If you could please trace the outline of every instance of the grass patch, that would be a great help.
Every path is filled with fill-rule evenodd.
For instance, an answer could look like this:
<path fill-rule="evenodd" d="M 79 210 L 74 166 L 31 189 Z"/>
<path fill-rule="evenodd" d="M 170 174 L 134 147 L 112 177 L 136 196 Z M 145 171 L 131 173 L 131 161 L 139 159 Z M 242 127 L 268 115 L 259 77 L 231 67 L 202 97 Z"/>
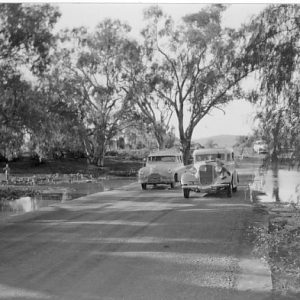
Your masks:
<path fill-rule="evenodd" d="M 87 160 L 82 158 L 76 159 L 65 158 L 58 160 L 49 160 L 42 163 L 38 165 L 35 161 L 29 160 L 21 160 L 8 163 L 11 170 L 11 175 L 19 175 L 24 174 L 28 175 L 49 174 L 78 174 L 76 173 L 84 174 L 88 174 L 97 177 L 97 176 L 109 173 L 113 173 L 128 174 L 126 173 L 135 174 L 143 165 L 142 161 L 137 161 L 127 160 L 123 158 L 113 157 L 107 157 L 105 160 L 105 167 L 100 167 L 93 165 L 88 164 Z M 5 163 L 1 163 L 0 167 L 3 168 L 5 165 Z"/>

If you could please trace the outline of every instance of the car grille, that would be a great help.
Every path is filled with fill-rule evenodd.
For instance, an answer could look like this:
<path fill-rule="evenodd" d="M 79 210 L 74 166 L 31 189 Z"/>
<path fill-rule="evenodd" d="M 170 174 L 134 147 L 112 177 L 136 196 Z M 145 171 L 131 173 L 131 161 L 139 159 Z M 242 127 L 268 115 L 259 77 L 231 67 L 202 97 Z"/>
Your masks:
<path fill-rule="evenodd" d="M 153 173 L 149 175 L 148 180 L 149 183 L 159 183 L 161 180 L 160 175 L 157 173 Z"/>
<path fill-rule="evenodd" d="M 205 168 L 205 170 L 201 170 L 199 171 L 200 183 L 203 185 L 208 185 L 213 183 L 214 175 L 214 171 L 213 173 L 214 167 L 215 166 L 210 165 L 206 165 Z"/>

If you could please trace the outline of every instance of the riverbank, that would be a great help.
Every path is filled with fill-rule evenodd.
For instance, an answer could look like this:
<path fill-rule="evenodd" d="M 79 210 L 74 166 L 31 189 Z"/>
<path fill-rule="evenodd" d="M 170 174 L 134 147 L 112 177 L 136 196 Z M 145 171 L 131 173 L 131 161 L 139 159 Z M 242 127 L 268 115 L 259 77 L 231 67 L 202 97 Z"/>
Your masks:
<path fill-rule="evenodd" d="M 252 229 L 252 235 L 254 232 L 255 238 L 255 245 L 254 253 L 269 265 L 271 272 L 273 291 L 274 294 L 278 294 L 285 297 L 284 299 L 299 299 L 300 291 L 300 209 L 289 204 L 272 204 L 268 203 L 267 205 L 257 204 L 268 216 L 268 222 Z"/>
<path fill-rule="evenodd" d="M 140 169 L 143 163 L 139 160 L 129 160 L 119 157 L 107 157 L 105 163 L 105 167 L 100 167 L 88 164 L 86 160 L 80 158 L 74 159 L 68 158 L 57 160 L 51 160 L 38 164 L 33 160 L 20 160 L 9 163 L 10 171 L 10 179 L 7 184 L 3 172 L 0 179 L 0 209 L 8 201 L 19 199 L 21 197 L 34 197 L 42 193 L 48 188 L 56 190 L 62 187 L 64 191 L 79 186 L 88 194 L 92 192 L 97 192 L 103 190 L 103 182 L 107 182 L 109 178 L 135 178 L 138 170 Z M 106 184 L 110 189 L 113 184 Z M 0 168 L 6 165 L 2 162 Z M 88 183 L 88 190 L 84 187 Z"/>
<path fill-rule="evenodd" d="M 282 170 L 261 172 L 256 175 L 250 188 L 252 199 L 255 205 L 267 215 L 267 223 L 252 229 L 256 237 L 255 245 L 255 253 L 261 258 L 268 263 L 272 274 L 273 293 L 288 297 L 285 299 L 299 299 L 300 291 L 300 173 L 294 170 Z M 282 180 L 283 178 L 288 182 L 283 184 Z"/>
<path fill-rule="evenodd" d="M 72 158 L 66 158 L 54 160 L 48 160 L 41 163 L 37 163 L 36 161 L 27 159 L 28 160 L 20 160 L 9 163 L 10 171 L 12 176 L 28 175 L 51 174 L 82 174 L 91 175 L 95 177 L 106 174 L 123 176 L 135 174 L 142 165 L 144 163 L 140 160 L 129 160 L 119 157 L 106 157 L 105 162 L 105 166 L 101 167 L 89 164 L 86 159 L 82 158 L 70 159 Z M 5 165 L 3 161 L 0 165 L 1 170 Z"/>

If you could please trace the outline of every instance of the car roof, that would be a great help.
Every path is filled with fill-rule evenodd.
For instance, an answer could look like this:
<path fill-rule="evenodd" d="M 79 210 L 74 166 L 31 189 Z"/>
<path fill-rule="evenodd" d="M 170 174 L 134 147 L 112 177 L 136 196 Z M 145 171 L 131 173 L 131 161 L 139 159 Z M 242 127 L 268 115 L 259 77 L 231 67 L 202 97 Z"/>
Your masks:
<path fill-rule="evenodd" d="M 182 156 L 182 153 L 175 150 L 160 150 L 149 154 L 149 156 Z"/>
<path fill-rule="evenodd" d="M 232 153 L 233 151 L 233 149 L 231 148 L 205 148 L 203 149 L 198 149 L 194 150 L 193 155 L 206 154 L 210 154 L 227 153 Z"/>

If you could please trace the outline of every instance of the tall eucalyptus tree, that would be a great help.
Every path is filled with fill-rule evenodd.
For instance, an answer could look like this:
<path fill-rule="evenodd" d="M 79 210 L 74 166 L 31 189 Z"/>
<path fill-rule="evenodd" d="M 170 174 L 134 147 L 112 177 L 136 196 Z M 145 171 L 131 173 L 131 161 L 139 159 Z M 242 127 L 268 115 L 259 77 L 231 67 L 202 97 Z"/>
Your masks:
<path fill-rule="evenodd" d="M 185 16 L 181 23 L 177 23 L 170 17 L 165 15 L 161 9 L 157 6 L 150 7 L 145 13 L 145 18 L 149 23 L 143 31 L 145 52 L 147 56 L 147 79 L 153 95 L 167 107 L 171 108 L 175 115 L 178 123 L 178 131 L 185 163 L 187 163 L 190 153 L 191 142 L 194 130 L 201 120 L 214 109 L 220 108 L 239 93 L 239 83 L 252 70 L 242 64 L 242 49 L 238 33 L 231 29 L 222 29 L 221 20 L 222 13 L 226 8 L 222 5 L 211 5 L 196 13 Z"/>
<path fill-rule="evenodd" d="M 39 75 L 46 69 L 49 63 L 49 53 L 53 44 L 55 39 L 52 33 L 52 29 L 60 15 L 57 8 L 53 7 L 48 4 L 1 3 L 0 6 L 0 106 L 0 128 L 1 138 L 0 145 L 3 153 L 8 147 L 10 152 L 17 151 L 22 144 L 24 132 L 30 127 L 34 126 L 33 121 L 39 119 L 39 116 L 42 111 L 38 111 L 38 106 L 41 101 L 36 90 L 29 81 L 32 74 Z M 37 121 L 35 126 L 39 126 Z"/>
<path fill-rule="evenodd" d="M 106 19 L 96 27 L 93 32 L 88 32 L 86 28 L 78 28 L 71 31 L 67 31 L 61 35 L 61 43 L 56 54 L 57 60 L 55 68 L 53 70 L 57 75 L 61 84 L 70 87 L 60 93 L 61 99 L 77 110 L 77 119 L 76 124 L 78 132 L 82 141 L 85 152 L 91 163 L 103 166 L 106 148 L 110 140 L 117 135 L 123 127 L 123 119 L 128 113 L 132 112 L 132 108 L 126 100 L 127 94 L 123 87 L 124 86 L 126 69 L 131 62 L 132 51 L 134 51 L 134 42 L 128 39 L 127 35 L 130 30 L 129 26 L 117 20 Z"/>

